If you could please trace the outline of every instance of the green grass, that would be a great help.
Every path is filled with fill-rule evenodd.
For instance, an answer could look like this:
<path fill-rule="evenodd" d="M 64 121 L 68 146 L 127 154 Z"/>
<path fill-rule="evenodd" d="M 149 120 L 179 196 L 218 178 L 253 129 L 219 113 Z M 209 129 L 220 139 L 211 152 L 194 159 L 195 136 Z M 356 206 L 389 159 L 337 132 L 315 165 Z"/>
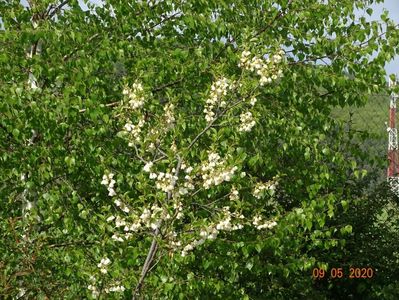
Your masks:
<path fill-rule="evenodd" d="M 389 98 L 386 96 L 375 95 L 377 96 L 371 96 L 368 102 L 364 106 L 360 107 L 353 107 L 335 108 L 332 113 L 334 117 L 347 123 L 353 130 L 360 131 L 364 131 L 368 132 L 377 138 L 387 139 L 387 123 L 389 120 Z M 397 121 L 398 123 L 398 116 Z"/>
<path fill-rule="evenodd" d="M 358 144 L 361 149 L 367 152 L 370 161 L 363 162 L 365 168 L 369 171 L 374 170 L 381 174 L 378 181 L 384 181 L 386 177 L 386 168 L 389 164 L 386 160 L 387 156 L 388 139 L 387 126 L 389 119 L 389 108 L 390 100 L 388 96 L 375 95 L 370 97 L 368 102 L 363 107 L 354 107 L 334 108 L 332 112 L 333 117 L 345 123 L 347 130 L 351 130 L 357 132 L 367 132 L 370 136 L 364 140 L 357 137 L 354 138 L 353 143 Z M 396 122 L 399 125 L 398 121 L 399 119 L 397 114 Z"/>

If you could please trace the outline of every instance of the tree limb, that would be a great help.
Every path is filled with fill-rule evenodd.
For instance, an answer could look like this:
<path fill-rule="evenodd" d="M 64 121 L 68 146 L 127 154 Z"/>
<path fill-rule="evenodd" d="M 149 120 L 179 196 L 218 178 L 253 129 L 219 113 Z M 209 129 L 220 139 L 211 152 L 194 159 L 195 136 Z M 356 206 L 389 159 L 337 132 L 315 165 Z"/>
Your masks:
<path fill-rule="evenodd" d="M 66 0 L 62 2 L 56 7 L 54 9 L 51 13 L 50 10 L 51 12 L 51 7 L 48 12 L 48 16 L 50 19 L 61 10 L 64 6 L 68 4 L 69 0 Z"/>
<path fill-rule="evenodd" d="M 138 283 L 133 294 L 132 300 L 136 300 L 136 297 L 140 295 L 140 293 L 144 280 L 150 269 L 150 267 L 153 261 L 158 248 L 158 244 L 157 240 L 156 240 L 160 233 L 159 229 L 161 225 L 159 225 L 159 226 L 154 232 L 154 236 L 142 270 L 140 278 Z M 178 177 L 180 170 L 182 162 L 182 158 L 178 155 L 177 154 L 178 160 L 174 176 Z M 172 192 L 169 191 L 167 194 L 167 200 L 169 201 L 172 197 Z M 173 178 L 172 183 L 173 188 L 174 188 L 176 184 L 176 180 L 174 179 Z"/>

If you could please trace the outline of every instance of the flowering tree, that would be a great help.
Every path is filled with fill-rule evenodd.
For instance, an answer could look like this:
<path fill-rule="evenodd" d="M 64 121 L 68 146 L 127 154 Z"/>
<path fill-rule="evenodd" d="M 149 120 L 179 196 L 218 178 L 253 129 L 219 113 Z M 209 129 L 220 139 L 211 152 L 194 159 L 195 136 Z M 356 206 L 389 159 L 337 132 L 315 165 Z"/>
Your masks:
<path fill-rule="evenodd" d="M 351 230 L 350 225 L 334 226 L 330 221 L 346 208 L 350 191 L 346 180 L 360 178 L 361 170 L 347 157 L 343 134 L 333 131 L 335 121 L 330 118 L 331 106 L 364 103 L 368 94 L 383 90 L 385 82 L 383 66 L 395 53 L 393 46 L 398 40 L 398 30 L 384 13 L 385 34 L 376 22 L 356 21 L 354 9 L 369 11 L 366 1 L 279 1 L 139 1 L 132 3 L 111 0 L 84 12 L 77 1 L 61 1 L 30 1 L 26 8 L 17 1 L 1 1 L 0 6 L 3 20 L 1 64 L 1 136 L 2 188 L 0 264 L 1 293 L 8 296 L 31 297 L 89 297 L 145 299 L 230 296 L 234 298 L 262 297 L 281 294 L 287 278 L 296 278 L 294 289 L 311 295 L 310 267 L 324 264 L 311 254 L 313 249 L 337 247 Z M 331 137 L 340 142 L 330 143 Z"/>

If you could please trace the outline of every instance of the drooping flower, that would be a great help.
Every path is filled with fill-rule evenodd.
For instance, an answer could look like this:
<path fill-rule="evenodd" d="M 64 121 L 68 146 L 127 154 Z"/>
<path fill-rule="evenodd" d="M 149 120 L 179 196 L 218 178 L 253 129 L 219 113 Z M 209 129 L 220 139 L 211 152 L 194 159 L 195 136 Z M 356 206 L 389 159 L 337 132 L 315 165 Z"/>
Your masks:
<path fill-rule="evenodd" d="M 254 127 L 256 123 L 254 120 L 251 112 L 245 112 L 247 113 L 242 113 L 240 116 L 240 121 L 241 123 L 239 129 L 240 132 L 249 132 Z"/>
<path fill-rule="evenodd" d="M 227 102 L 223 99 L 227 94 L 228 90 L 232 87 L 230 83 L 226 78 L 222 77 L 222 78 L 213 83 L 211 87 L 210 97 L 206 100 L 206 105 L 203 111 L 205 114 L 205 118 L 208 123 L 212 121 L 214 119 L 215 115 L 214 109 L 218 107 L 224 108 L 227 104 Z"/>

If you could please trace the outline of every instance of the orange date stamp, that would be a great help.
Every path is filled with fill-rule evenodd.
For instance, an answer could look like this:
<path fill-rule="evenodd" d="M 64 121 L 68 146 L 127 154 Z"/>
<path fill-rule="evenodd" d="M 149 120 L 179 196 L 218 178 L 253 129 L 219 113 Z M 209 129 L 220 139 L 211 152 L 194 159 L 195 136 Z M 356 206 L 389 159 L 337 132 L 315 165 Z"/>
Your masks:
<path fill-rule="evenodd" d="M 312 273 L 312 278 L 315 279 L 321 279 L 325 278 L 338 279 L 342 278 L 357 279 L 366 279 L 364 278 L 370 279 L 374 277 L 375 273 L 374 269 L 369 267 L 365 268 L 365 267 L 360 268 L 358 267 L 350 267 L 349 269 L 339 268 L 334 268 L 334 267 L 329 270 L 325 270 L 321 268 L 313 268 Z"/>

